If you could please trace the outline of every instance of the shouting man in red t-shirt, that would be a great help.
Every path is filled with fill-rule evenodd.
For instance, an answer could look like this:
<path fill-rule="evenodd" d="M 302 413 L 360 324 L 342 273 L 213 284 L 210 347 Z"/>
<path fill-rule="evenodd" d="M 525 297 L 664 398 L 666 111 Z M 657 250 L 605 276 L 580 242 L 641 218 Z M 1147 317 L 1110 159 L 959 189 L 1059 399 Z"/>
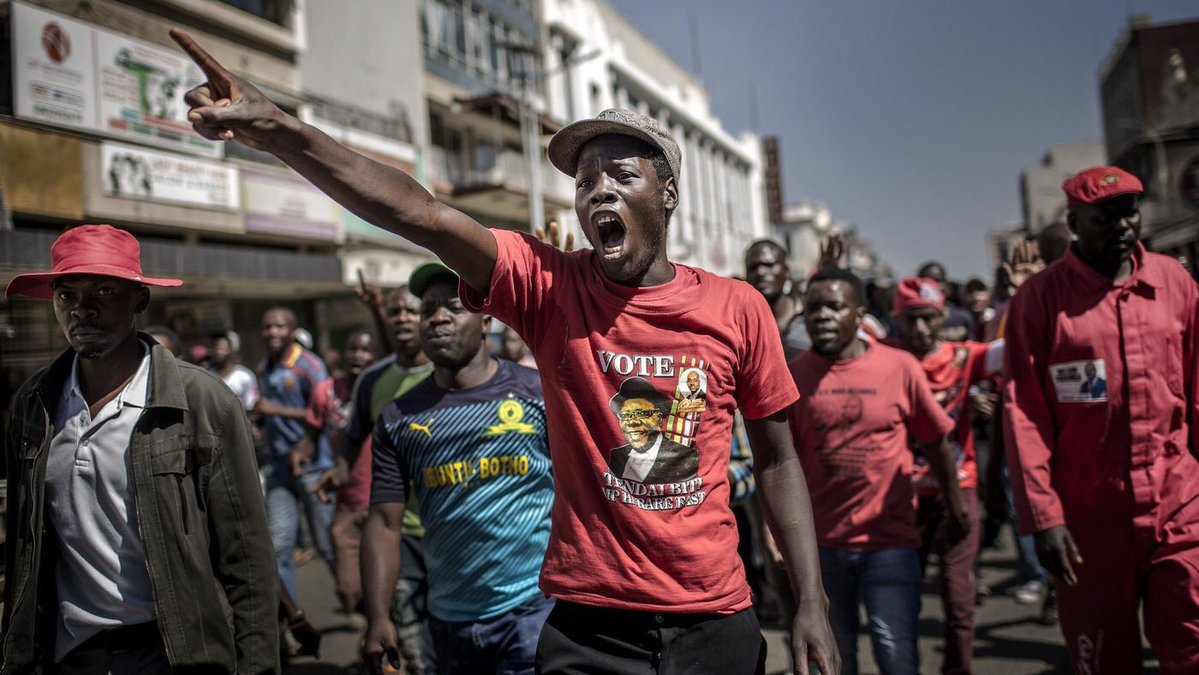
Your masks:
<path fill-rule="evenodd" d="M 1060 622 L 1077 673 L 1141 673 L 1143 658 L 1138 610 L 1143 610 L 1145 635 L 1157 654 L 1163 673 L 1199 673 L 1199 425 L 1199 288 L 1176 260 L 1147 252 L 1139 241 L 1141 180 L 1118 167 L 1098 167 L 1084 171 L 1062 184 L 1068 201 L 1068 225 L 1077 238 L 1064 258 L 1028 280 L 1013 298 L 1007 323 L 1006 448 L 1014 500 L 1022 532 L 1035 535 L 1040 561 L 1057 581 Z"/>
<path fill-rule="evenodd" d="M 858 336 L 865 309 L 861 280 L 847 270 L 827 269 L 810 278 L 804 299 L 806 323 L 813 347 L 789 364 L 802 398 L 793 406 L 790 420 L 810 489 L 819 541 L 822 575 L 830 603 L 830 616 L 846 674 L 856 675 L 859 601 L 866 606 L 875 659 L 883 673 L 914 675 L 918 672 L 917 640 L 922 576 L 917 552 L 921 543 L 913 497 L 911 445 L 928 458 L 930 468 L 944 490 L 947 507 L 944 536 L 951 546 L 964 539 L 971 528 L 970 512 L 958 483 L 954 458 L 945 437 L 955 425 L 936 400 L 918 363 L 907 353 Z"/>
<path fill-rule="evenodd" d="M 1003 343 L 949 342 L 937 340 L 946 317 L 945 298 L 939 284 L 931 278 L 908 278 L 897 286 L 895 309 L 898 338 L 887 342 L 917 357 L 935 397 L 953 421 L 954 426 L 948 437 L 971 525 L 970 535 L 955 544 L 946 541 L 941 525 L 946 515 L 946 501 L 925 457 L 917 456 L 913 476 L 918 501 L 917 522 L 922 534 L 921 565 L 923 570 L 930 552 L 935 552 L 941 560 L 940 588 L 945 616 L 945 647 L 942 673 L 949 674 L 972 672 L 976 586 L 974 569 L 979 547 L 978 473 L 971 413 L 971 388 L 997 372 L 1002 366 Z"/>
<path fill-rule="evenodd" d="M 727 472 L 734 410 L 741 409 L 755 455 L 755 471 L 764 509 L 786 557 L 799 607 L 793 623 L 793 658 L 802 673 L 811 659 L 827 673 L 839 670 L 823 593 L 807 489 L 788 429 L 787 409 L 797 398 L 769 307 L 751 286 L 671 262 L 666 249 L 668 221 L 679 200 L 681 153 L 675 139 L 652 117 L 614 109 L 565 127 L 549 142 L 550 161 L 575 181 L 575 211 L 592 249 L 565 253 L 518 232 L 486 229 L 470 217 L 438 201 L 410 176 L 352 151 L 279 109 L 250 84 L 232 75 L 184 34 L 173 30 L 173 37 L 206 73 L 209 82 L 187 93 L 190 120 L 199 134 L 214 140 L 233 140 L 272 153 L 360 217 L 430 250 L 460 275 L 463 304 L 496 316 L 525 339 L 541 368 L 557 489 L 551 537 L 542 573 L 541 589 L 558 600 L 541 636 L 538 659 L 541 672 L 762 672 L 765 653 L 738 547 Z M 654 479 L 635 468 L 655 465 L 668 441 L 698 454 L 696 474 Z M 669 409 L 613 411 L 613 399 L 636 377 L 672 400 Z M 612 454 L 627 451 L 621 415 L 661 426 L 654 443 L 630 448 L 620 476 L 613 471 Z M 368 654 L 395 653 L 394 635 L 370 640 Z M 690 397 L 687 377 L 697 372 L 704 398 Z"/>

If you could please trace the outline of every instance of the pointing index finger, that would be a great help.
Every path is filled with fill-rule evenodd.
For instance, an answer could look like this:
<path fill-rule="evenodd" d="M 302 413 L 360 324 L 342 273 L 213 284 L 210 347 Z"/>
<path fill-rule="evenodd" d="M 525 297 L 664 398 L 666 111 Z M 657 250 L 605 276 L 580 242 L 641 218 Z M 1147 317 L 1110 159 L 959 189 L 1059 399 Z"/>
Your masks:
<path fill-rule="evenodd" d="M 232 98 L 233 92 L 233 86 L 234 78 L 220 63 L 205 50 L 187 33 L 177 28 L 173 28 L 168 32 L 172 38 L 202 70 L 208 79 L 209 85 L 215 98 L 220 97 Z"/>

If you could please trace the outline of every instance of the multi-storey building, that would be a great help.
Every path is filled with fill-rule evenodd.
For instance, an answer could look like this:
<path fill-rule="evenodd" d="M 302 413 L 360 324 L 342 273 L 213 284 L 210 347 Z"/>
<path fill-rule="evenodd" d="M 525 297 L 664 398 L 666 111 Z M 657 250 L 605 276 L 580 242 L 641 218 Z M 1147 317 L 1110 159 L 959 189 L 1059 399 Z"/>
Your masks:
<path fill-rule="evenodd" d="M 1141 208 L 1145 235 L 1150 248 L 1187 258 L 1193 264 L 1199 252 L 1199 145 L 1199 107 L 1195 81 L 1199 76 L 1199 20 L 1154 24 L 1144 17 L 1134 17 L 1118 40 L 1100 75 L 1101 105 L 1108 161 L 1134 173 L 1146 183 L 1146 197 Z"/>
<path fill-rule="evenodd" d="M 374 0 L 369 14 L 387 21 L 373 26 L 358 13 L 341 11 L 331 3 L 301 3 L 290 0 L 93 0 L 85 4 L 60 0 L 0 1 L 0 189 L 5 207 L 0 232 L 0 284 L 21 272 L 50 268 L 49 246 L 65 227 L 83 222 L 108 222 L 134 232 L 141 241 L 146 274 L 184 278 L 183 288 L 156 290 L 146 322 L 167 324 L 189 341 L 204 341 L 212 332 L 232 328 L 244 334 L 243 355 L 251 365 L 263 354 L 258 334 L 262 310 L 279 301 L 291 306 L 323 347 L 340 344 L 340 336 L 366 321 L 350 290 L 358 266 L 381 278 L 386 266 L 359 259 L 355 267 L 342 265 L 342 250 L 352 253 L 365 242 L 392 244 L 274 159 L 240 145 L 208 143 L 194 134 L 186 120 L 182 94 L 204 78 L 167 36 L 170 26 L 186 27 L 219 61 L 253 82 L 282 107 L 382 161 L 415 173 L 420 161 L 418 136 L 424 133 L 424 112 L 419 73 L 416 0 Z M 0 376 L 12 386 L 66 346 L 47 303 L 15 299 L 0 306 Z M 359 30 L 362 48 L 343 49 Z"/>
<path fill-rule="evenodd" d="M 742 251 L 752 240 L 769 235 L 765 210 L 763 164 L 760 140 L 753 134 L 730 135 L 711 111 L 708 94 L 702 83 L 679 66 L 604 0 L 542 0 L 544 87 L 548 112 L 553 118 L 570 121 L 591 116 L 609 107 L 625 107 L 653 116 L 670 129 L 681 147 L 683 158 L 679 205 L 670 223 L 669 244 L 672 260 L 699 266 L 720 274 L 740 274 Z M 573 213 L 565 209 L 558 215 L 562 222 L 578 230 Z"/>
<path fill-rule="evenodd" d="M 1026 234 L 1035 235 L 1048 226 L 1058 222 L 1065 222 L 1066 199 L 1061 187 L 1063 182 L 1084 169 L 1105 164 L 1105 151 L 1101 140 L 1053 144 L 1037 165 L 1026 168 L 1020 175 L 1020 192 L 1024 226 Z"/>
<path fill-rule="evenodd" d="M 540 28 L 532 0 L 422 0 L 420 25 L 428 119 L 427 179 L 437 197 L 488 226 L 528 231 L 545 221 L 545 213 L 555 213 L 572 205 L 572 190 L 549 164 L 544 153 L 548 137 L 562 125 L 545 114 Z"/>

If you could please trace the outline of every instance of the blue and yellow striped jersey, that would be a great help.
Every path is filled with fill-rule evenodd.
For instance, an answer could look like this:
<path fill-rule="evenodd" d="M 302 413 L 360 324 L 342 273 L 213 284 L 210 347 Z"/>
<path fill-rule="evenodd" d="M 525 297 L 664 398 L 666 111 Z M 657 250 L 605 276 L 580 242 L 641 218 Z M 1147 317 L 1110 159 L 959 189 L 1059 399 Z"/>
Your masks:
<path fill-rule="evenodd" d="M 426 532 L 423 542 L 429 580 L 429 607 L 432 614 L 445 622 L 487 621 L 539 596 L 538 579 L 549 537 L 553 487 L 542 387 L 536 371 L 502 360 L 497 374 L 486 384 L 466 390 L 445 390 L 431 377 L 386 407 L 375 428 L 371 504 L 407 502 L 409 479 Z"/>

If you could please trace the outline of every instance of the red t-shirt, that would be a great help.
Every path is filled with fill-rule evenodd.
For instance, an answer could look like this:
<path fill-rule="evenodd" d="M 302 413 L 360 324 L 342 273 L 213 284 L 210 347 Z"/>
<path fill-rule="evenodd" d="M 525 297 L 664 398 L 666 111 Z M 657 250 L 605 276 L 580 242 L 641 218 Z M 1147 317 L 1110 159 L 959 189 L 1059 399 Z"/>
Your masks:
<path fill-rule="evenodd" d="M 565 253 L 516 232 L 497 230 L 498 257 L 487 298 L 462 285 L 461 298 L 470 309 L 491 313 L 518 332 L 536 356 L 544 389 L 556 488 L 552 531 L 541 580 L 542 591 L 557 598 L 588 605 L 644 611 L 688 613 L 732 613 L 751 607 L 751 594 L 737 550 L 739 536 L 730 506 L 729 463 L 734 409 L 740 408 L 747 419 L 762 419 L 788 407 L 798 395 L 787 371 L 776 324 L 763 297 L 747 284 L 676 264 L 674 280 L 657 287 L 630 289 L 605 278 L 590 249 Z"/>
<path fill-rule="evenodd" d="M 344 433 L 349 421 L 349 413 L 352 406 L 352 393 L 347 379 L 343 378 L 328 379 L 318 384 L 310 401 L 307 413 L 307 423 L 314 428 L 322 431 L 333 441 L 333 435 Z M 371 464 L 370 436 L 363 443 L 358 457 L 351 469 L 349 480 L 337 493 L 337 508 L 341 510 L 365 510 L 369 508 Z"/>
<path fill-rule="evenodd" d="M 810 491 L 820 547 L 861 552 L 900 548 L 918 548 L 921 540 L 916 526 L 911 475 L 913 460 L 908 438 L 924 443 L 936 442 L 955 425 L 937 402 L 916 359 L 908 353 L 872 341 L 865 355 L 850 361 L 831 361 L 810 350 L 791 362 L 790 368 L 802 398 L 791 408 L 790 423 Z"/>
<path fill-rule="evenodd" d="M 948 439 L 958 468 L 958 481 L 963 489 L 976 489 L 978 485 L 978 473 L 973 428 L 970 417 L 969 388 L 987 377 L 986 364 L 989 345 L 976 342 L 939 342 L 935 351 L 920 361 L 935 397 L 956 424 Z M 913 479 L 918 495 L 922 497 L 936 497 L 942 492 L 925 458 L 919 455 L 915 460 Z"/>

